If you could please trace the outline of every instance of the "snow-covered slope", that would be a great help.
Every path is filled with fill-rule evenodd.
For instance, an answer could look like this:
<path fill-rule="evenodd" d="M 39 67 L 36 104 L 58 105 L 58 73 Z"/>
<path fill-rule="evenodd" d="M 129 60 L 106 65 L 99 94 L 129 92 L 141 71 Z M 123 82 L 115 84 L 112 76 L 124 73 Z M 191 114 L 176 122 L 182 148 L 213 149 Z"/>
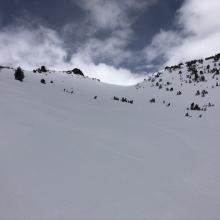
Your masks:
<path fill-rule="evenodd" d="M 194 62 L 166 69 L 161 73 L 157 73 L 147 78 L 144 82 L 132 87 L 123 87 L 105 84 L 98 81 L 64 72 L 58 72 L 36 73 L 25 71 L 25 78 L 23 82 L 14 80 L 14 70 L 2 68 L 0 74 L 0 219 L 117 219 L 220 219 L 220 177 L 219 166 L 220 145 L 219 132 L 220 120 L 219 116 L 220 106 L 218 79 L 219 60 L 218 56 L 212 59 Z M 197 104 L 201 111 L 191 110 Z M 123 97 L 132 102 L 130 103 L 120 101 Z M 46 84 L 40 83 L 41 79 L 45 79 Z M 203 90 L 207 91 L 202 95 Z"/>

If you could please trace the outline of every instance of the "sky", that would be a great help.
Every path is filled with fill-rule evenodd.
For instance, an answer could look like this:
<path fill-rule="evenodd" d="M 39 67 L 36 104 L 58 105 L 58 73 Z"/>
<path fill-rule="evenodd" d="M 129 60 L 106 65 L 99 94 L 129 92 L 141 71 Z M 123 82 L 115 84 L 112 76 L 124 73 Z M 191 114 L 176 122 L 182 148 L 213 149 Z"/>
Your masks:
<path fill-rule="evenodd" d="M 174 65 L 188 60 L 206 57 L 220 52 L 220 25 L 219 18 L 220 0 L 146 0 L 1 0 L 0 15 L 0 65 L 11 66 L 15 67 L 20 66 L 24 69 L 31 70 L 42 65 L 55 70 L 63 70 L 79 68 L 88 76 L 98 78 L 104 82 L 122 85 L 132 85 L 142 80 L 147 74 L 158 71 L 169 65 Z"/>

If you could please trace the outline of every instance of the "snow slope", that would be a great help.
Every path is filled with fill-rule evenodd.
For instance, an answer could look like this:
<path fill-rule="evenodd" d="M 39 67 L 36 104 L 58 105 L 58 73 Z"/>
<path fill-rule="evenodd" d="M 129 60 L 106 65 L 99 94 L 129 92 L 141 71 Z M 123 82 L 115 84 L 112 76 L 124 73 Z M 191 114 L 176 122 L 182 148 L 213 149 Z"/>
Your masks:
<path fill-rule="evenodd" d="M 98 81 L 62 72 L 35 73 L 26 71 L 24 82 L 14 81 L 14 69 L 0 69 L 0 219 L 27 219 L 31 220 L 64 219 L 121 219 L 143 220 L 150 219 L 220 219 L 220 177 L 219 166 L 220 145 L 219 132 L 220 120 L 219 116 L 220 106 L 218 76 L 211 72 L 214 68 L 219 69 L 219 62 L 211 59 L 196 64 L 196 69 L 204 71 L 206 82 L 187 82 L 189 73 L 185 64 L 176 69 L 169 68 L 160 74 L 154 74 L 138 85 L 129 87 L 123 87 L 105 84 Z M 207 111 L 195 111 L 187 110 L 193 101 Z M 113 100 L 114 96 L 133 100 L 134 104 Z M 205 97 L 195 95 L 196 91 L 208 90 Z M 39 83 L 43 77 L 46 81 L 46 85 Z M 155 104 L 149 101 L 154 98 Z M 176 95 L 179 90 L 182 95 Z M 188 111 L 189 117 L 184 116 Z M 206 69 L 210 64 L 210 70 Z"/>

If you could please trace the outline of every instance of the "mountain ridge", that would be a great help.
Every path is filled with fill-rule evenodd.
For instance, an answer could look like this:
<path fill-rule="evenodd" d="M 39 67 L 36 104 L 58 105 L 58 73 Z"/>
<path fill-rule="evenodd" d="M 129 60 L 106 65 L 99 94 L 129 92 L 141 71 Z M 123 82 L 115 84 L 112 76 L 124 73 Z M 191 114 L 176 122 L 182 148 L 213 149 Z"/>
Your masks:
<path fill-rule="evenodd" d="M 219 147 L 219 129 L 220 123 L 219 114 L 220 104 L 219 93 L 217 84 L 219 77 L 213 69 L 219 69 L 219 61 L 209 59 L 204 60 L 202 64 L 197 61 L 188 66 L 187 64 L 181 65 L 181 69 L 167 69 L 162 73 L 155 73 L 137 85 L 125 87 L 107 84 L 72 73 L 50 71 L 43 73 L 24 71 L 25 79 L 21 82 L 15 79 L 15 69 L 0 69 L 0 188 L 0 219 L 148 219 L 217 219 L 220 215 L 219 206 L 220 202 Z"/>

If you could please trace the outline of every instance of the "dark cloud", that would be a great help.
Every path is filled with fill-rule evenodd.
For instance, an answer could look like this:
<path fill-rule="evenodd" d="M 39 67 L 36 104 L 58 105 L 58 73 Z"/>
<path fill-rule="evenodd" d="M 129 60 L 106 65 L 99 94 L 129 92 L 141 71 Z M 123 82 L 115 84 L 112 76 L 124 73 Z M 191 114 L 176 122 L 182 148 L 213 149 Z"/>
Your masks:
<path fill-rule="evenodd" d="M 75 3 L 74 6 L 70 0 L 30 0 L 1 0 L 1 5 L 0 12 L 3 18 L 2 25 L 6 26 L 11 24 L 17 21 L 17 19 L 27 19 L 28 17 L 33 18 L 42 22 L 46 25 L 56 29 L 60 28 L 70 21 L 74 21 L 76 22 L 81 19 L 83 15 L 81 14 L 80 9 Z"/>

